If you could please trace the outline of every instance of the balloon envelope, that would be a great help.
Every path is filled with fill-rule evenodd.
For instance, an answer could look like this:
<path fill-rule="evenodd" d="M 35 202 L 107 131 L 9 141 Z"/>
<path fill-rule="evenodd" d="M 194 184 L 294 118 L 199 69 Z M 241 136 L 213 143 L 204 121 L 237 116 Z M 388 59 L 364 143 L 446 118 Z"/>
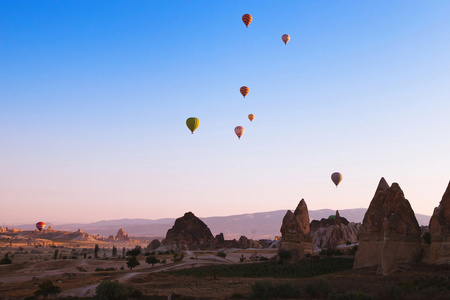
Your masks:
<path fill-rule="evenodd" d="M 187 119 L 186 122 L 187 127 L 190 129 L 192 134 L 193 134 L 194 131 L 199 127 L 200 123 L 199 119 L 194 117 L 191 117 Z"/>
<path fill-rule="evenodd" d="M 242 20 L 248 29 L 248 26 L 252 21 L 253 18 L 252 17 L 250 14 L 245 14 L 242 16 Z"/>
<path fill-rule="evenodd" d="M 331 176 L 331 178 L 333 182 L 336 186 L 337 187 L 340 182 L 341 182 L 343 177 L 341 173 L 337 172 L 334 172 Z"/>
<path fill-rule="evenodd" d="M 290 39 L 290 36 L 287 34 L 283 34 L 282 36 L 282 40 L 286 45 L 287 43 Z"/>
<path fill-rule="evenodd" d="M 249 92 L 249 88 L 247 86 L 242 86 L 240 89 L 240 93 L 243 95 L 244 99 Z"/>
<path fill-rule="evenodd" d="M 252 122 L 255 117 L 254 114 L 249 114 L 248 117 L 251 122 Z"/>
<path fill-rule="evenodd" d="M 36 222 L 36 228 L 40 231 L 45 228 L 46 224 L 47 223 L 42 222 L 38 222 L 37 224 Z"/>
<path fill-rule="evenodd" d="M 243 126 L 237 126 L 236 128 L 235 126 L 234 132 L 235 130 L 235 134 L 238 136 L 239 140 L 243 134 L 244 134 L 245 130 Z"/>

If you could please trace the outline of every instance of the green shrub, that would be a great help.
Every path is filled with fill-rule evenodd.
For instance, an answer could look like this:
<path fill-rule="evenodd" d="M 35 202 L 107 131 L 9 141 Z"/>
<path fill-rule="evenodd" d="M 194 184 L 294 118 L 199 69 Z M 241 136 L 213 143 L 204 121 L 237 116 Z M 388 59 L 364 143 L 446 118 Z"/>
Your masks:
<path fill-rule="evenodd" d="M 8 257 L 8 253 L 6 253 L 4 258 L 0 260 L 0 265 L 12 264 L 12 260 Z"/>
<path fill-rule="evenodd" d="M 356 293 L 347 293 L 331 292 L 328 296 L 327 300 L 328 299 L 333 300 L 370 300 L 374 299 L 370 296 L 368 295 L 366 295 L 360 292 Z"/>
<path fill-rule="evenodd" d="M 34 294 L 36 296 L 43 296 L 44 300 L 47 296 L 57 294 L 61 292 L 61 290 L 59 286 L 55 286 L 50 280 L 46 280 L 44 281 L 37 286 L 39 286 L 39 290 L 35 291 Z"/>
<path fill-rule="evenodd" d="M 399 285 L 395 284 L 391 284 L 385 287 L 385 297 L 388 299 L 396 300 L 400 299 L 401 293 L 402 295 L 403 290 Z"/>
<path fill-rule="evenodd" d="M 310 296 L 315 299 L 320 298 L 325 298 L 332 292 L 331 288 L 325 280 L 321 279 L 319 279 L 308 284 L 305 288 L 305 292 Z"/>
<path fill-rule="evenodd" d="M 219 251 L 216 255 L 216 256 L 224 258 L 226 257 L 226 253 L 222 251 Z"/>
<path fill-rule="evenodd" d="M 358 246 L 356 245 L 352 247 L 349 252 L 351 253 L 349 254 L 355 255 L 358 249 Z"/>
<path fill-rule="evenodd" d="M 430 245 L 431 243 L 431 234 L 429 232 L 425 232 L 422 238 L 423 238 L 423 240 L 426 245 Z"/>
<path fill-rule="evenodd" d="M 98 300 L 118 300 L 127 299 L 131 296 L 132 292 L 132 288 L 124 284 L 120 283 L 117 281 L 104 280 L 98 285 L 96 289 L 96 296 Z"/>
<path fill-rule="evenodd" d="M 266 280 L 262 281 L 259 281 L 252 285 L 252 293 L 250 297 L 260 299 L 283 298 L 298 298 L 300 295 L 300 288 L 296 285 L 291 282 L 284 282 L 273 285 L 270 281 Z"/>

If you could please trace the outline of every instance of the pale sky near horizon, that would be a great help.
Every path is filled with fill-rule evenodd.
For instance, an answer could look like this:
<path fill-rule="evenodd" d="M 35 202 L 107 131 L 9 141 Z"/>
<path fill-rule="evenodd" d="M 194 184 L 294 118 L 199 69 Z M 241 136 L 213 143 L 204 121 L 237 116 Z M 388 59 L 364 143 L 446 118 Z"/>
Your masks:
<path fill-rule="evenodd" d="M 450 1 L 123 1 L 5 1 L 0 3 L 0 225 L 39 222 L 66 223 L 131 218 L 153 219 L 182 216 L 188 210 L 202 217 L 294 209 L 303 197 L 310 209 L 342 209 L 368 207 L 381 176 L 389 183 L 398 182 L 416 213 L 432 215 L 450 181 Z M 192 136 L 184 123 L 188 117 L 199 117 L 201 124 Z M 329 178 L 334 171 L 343 173 L 343 180 L 337 189 Z M 245 127 L 246 133 L 239 141 L 233 131 L 238 124 Z M 246 13 L 252 14 L 253 21 L 247 29 L 240 18 Z M 245 100 L 238 91 L 244 84 L 251 89 Z M 280 39 L 285 32 L 292 37 L 286 46 Z M 252 124 L 247 117 L 250 112 L 256 115 Z"/>

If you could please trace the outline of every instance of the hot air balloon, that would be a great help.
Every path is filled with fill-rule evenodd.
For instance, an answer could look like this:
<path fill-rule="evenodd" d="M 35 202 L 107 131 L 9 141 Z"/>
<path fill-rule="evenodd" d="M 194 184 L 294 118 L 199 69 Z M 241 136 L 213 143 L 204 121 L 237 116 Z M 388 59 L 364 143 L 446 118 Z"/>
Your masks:
<path fill-rule="evenodd" d="M 290 39 L 290 36 L 287 34 L 283 34 L 282 36 L 282 40 L 286 45 L 287 43 Z"/>
<path fill-rule="evenodd" d="M 45 228 L 46 224 L 47 223 L 42 222 L 38 222 L 37 224 L 36 222 L 36 228 L 40 231 Z"/>
<path fill-rule="evenodd" d="M 239 140 L 243 134 L 244 134 L 245 130 L 243 126 L 237 126 L 236 128 L 235 126 L 234 132 L 235 130 L 235 134 L 238 136 Z"/>
<path fill-rule="evenodd" d="M 254 114 L 249 114 L 248 117 L 248 119 L 252 122 L 255 117 Z"/>
<path fill-rule="evenodd" d="M 331 179 L 336 186 L 337 187 L 340 182 L 341 182 L 343 177 L 341 173 L 337 172 L 335 172 L 331 175 Z"/>
<path fill-rule="evenodd" d="M 242 20 L 248 29 L 248 25 L 252 22 L 252 16 L 249 14 L 245 14 L 242 16 Z"/>
<path fill-rule="evenodd" d="M 200 123 L 199 119 L 194 117 L 191 117 L 187 119 L 186 122 L 187 127 L 190 129 L 192 134 L 193 134 L 195 130 L 199 127 Z"/>
<path fill-rule="evenodd" d="M 243 95 L 244 99 L 249 92 L 249 88 L 247 86 L 242 86 L 240 89 L 240 93 Z"/>

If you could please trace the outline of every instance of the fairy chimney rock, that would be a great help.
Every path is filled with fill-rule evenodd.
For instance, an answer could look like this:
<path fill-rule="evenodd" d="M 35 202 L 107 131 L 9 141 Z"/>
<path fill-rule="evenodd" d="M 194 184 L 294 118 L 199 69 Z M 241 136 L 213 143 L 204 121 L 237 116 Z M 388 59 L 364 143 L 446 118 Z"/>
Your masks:
<path fill-rule="evenodd" d="M 428 262 L 435 264 L 446 263 L 450 261 L 450 181 L 440 203 L 438 207 L 435 208 L 429 224 L 429 230 L 431 237 L 431 242 L 428 259 Z"/>
<path fill-rule="evenodd" d="M 335 216 L 335 220 L 334 224 L 338 226 L 341 226 L 342 223 L 339 212 L 337 209 Z"/>
<path fill-rule="evenodd" d="M 312 254 L 312 240 L 310 230 L 309 215 L 306 203 L 302 198 L 293 214 L 289 209 L 283 219 L 281 228 L 282 240 L 280 248 L 280 251 L 288 251 L 291 255 L 290 261 L 295 262 L 304 258 L 305 254 Z"/>
<path fill-rule="evenodd" d="M 356 254 L 354 268 L 359 268 L 375 266 L 379 266 L 378 272 L 385 275 L 398 270 L 400 264 L 409 264 L 414 262 L 421 256 L 421 233 L 420 228 L 409 202 L 404 196 L 403 192 L 397 183 L 393 183 L 390 188 L 384 178 L 381 178 L 375 194 L 365 215 L 359 231 L 360 242 L 359 243 L 359 248 Z"/>
<path fill-rule="evenodd" d="M 116 236 L 116 240 L 123 241 L 129 241 L 129 239 L 128 234 L 125 234 L 125 232 L 123 228 L 120 228 L 118 231 Z"/>

